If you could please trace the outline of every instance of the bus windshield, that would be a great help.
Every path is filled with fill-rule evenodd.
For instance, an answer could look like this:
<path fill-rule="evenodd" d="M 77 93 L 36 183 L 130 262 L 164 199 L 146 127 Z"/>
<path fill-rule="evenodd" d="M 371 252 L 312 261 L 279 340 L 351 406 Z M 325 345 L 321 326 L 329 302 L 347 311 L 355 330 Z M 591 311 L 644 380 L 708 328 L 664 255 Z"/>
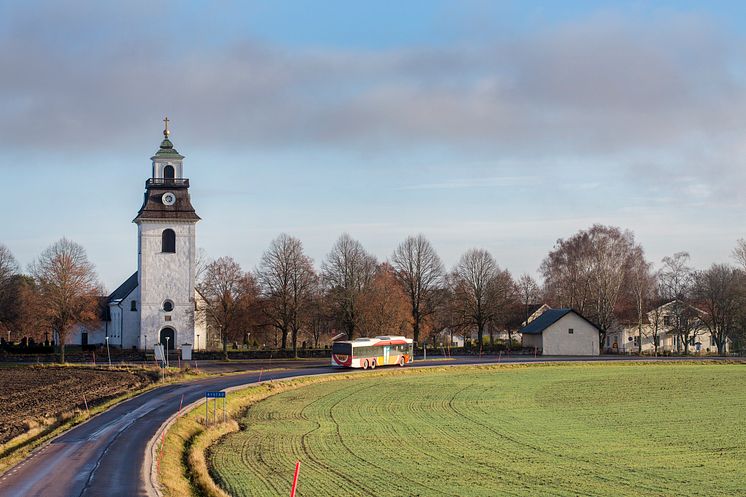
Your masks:
<path fill-rule="evenodd" d="M 352 344 L 348 343 L 334 343 L 332 346 L 332 354 L 337 354 L 352 355 Z"/>

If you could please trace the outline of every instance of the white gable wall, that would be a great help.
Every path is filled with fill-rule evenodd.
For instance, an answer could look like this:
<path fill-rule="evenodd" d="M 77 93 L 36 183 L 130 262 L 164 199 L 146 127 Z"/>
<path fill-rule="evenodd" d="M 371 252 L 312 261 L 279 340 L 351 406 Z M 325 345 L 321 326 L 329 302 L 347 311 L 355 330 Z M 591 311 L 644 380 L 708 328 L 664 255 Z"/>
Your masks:
<path fill-rule="evenodd" d="M 599 355 L 599 332 L 595 327 L 573 312 L 567 314 L 544 330 L 541 337 L 543 355 Z M 568 333 L 571 328 L 574 333 Z"/>
<path fill-rule="evenodd" d="M 110 313 L 111 317 L 110 330 L 110 345 L 114 345 L 123 348 L 139 347 L 140 313 L 139 315 L 140 305 L 139 287 L 136 287 L 133 291 L 121 300 L 121 302 L 114 302 L 110 304 Z M 132 301 L 136 301 L 136 310 L 132 310 Z"/>

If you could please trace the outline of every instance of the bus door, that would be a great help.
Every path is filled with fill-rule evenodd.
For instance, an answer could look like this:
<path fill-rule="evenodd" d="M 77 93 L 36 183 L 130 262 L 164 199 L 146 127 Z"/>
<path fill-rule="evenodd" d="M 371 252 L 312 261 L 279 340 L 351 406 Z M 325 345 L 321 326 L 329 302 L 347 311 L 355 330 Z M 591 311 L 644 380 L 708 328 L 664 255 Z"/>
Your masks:
<path fill-rule="evenodd" d="M 389 345 L 387 345 L 383 347 L 383 350 L 384 364 L 387 365 L 389 364 L 390 348 L 392 347 Z"/>

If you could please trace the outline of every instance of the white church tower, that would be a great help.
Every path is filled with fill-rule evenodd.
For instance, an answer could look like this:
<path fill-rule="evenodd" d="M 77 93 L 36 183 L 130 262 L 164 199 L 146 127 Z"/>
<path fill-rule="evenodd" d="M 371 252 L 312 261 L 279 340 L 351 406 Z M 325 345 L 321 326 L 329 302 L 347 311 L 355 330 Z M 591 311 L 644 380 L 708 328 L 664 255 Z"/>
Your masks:
<path fill-rule="evenodd" d="M 164 137 L 159 149 L 152 158 L 152 177 L 147 180 L 143 205 L 134 221 L 138 226 L 138 284 L 140 305 L 139 348 L 150 348 L 159 341 L 173 350 L 185 343 L 195 344 L 195 273 L 196 256 L 195 233 L 196 223 L 200 220 L 190 202 L 189 181 L 183 174 L 183 156 L 177 152 L 169 138 L 168 121 L 166 117 L 165 121 Z"/>

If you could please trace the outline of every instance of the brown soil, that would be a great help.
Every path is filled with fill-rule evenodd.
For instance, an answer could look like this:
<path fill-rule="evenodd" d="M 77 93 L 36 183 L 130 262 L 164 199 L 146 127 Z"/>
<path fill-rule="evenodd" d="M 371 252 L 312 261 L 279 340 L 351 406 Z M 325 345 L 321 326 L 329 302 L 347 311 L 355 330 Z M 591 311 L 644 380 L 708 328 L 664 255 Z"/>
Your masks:
<path fill-rule="evenodd" d="M 77 411 L 85 411 L 84 395 L 89 408 L 115 397 L 147 385 L 157 379 L 157 373 L 144 370 L 115 370 L 81 367 L 28 366 L 22 367 L 0 368 L 0 445 L 36 426 L 56 421 Z"/>

